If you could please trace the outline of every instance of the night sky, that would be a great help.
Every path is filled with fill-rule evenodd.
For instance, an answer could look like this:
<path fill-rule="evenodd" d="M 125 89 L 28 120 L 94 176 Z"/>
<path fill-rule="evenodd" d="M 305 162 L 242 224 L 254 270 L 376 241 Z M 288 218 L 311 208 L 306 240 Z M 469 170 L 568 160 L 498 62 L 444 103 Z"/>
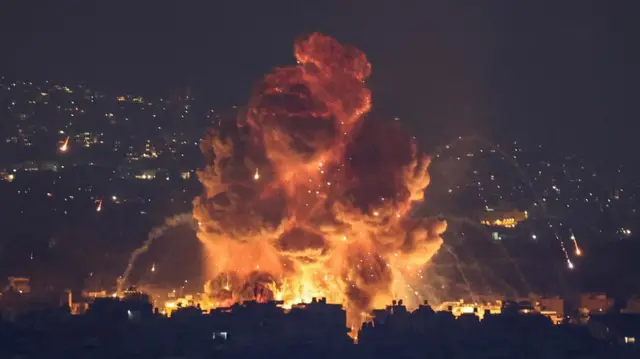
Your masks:
<path fill-rule="evenodd" d="M 626 152 L 627 160 L 638 156 L 628 149 L 635 141 L 640 111 L 635 101 L 639 96 L 640 64 L 638 1 L 599 0 L 561 1 L 433 1 L 427 0 L 255 1 L 25 1 L 5 1 L 0 12 L 1 46 L 0 75 L 20 79 L 84 80 L 94 87 L 147 94 L 167 94 L 181 86 L 191 86 L 196 96 L 208 99 L 213 107 L 245 103 L 252 84 L 273 67 L 293 63 L 292 42 L 298 35 L 318 30 L 365 50 L 373 65 L 373 74 L 369 83 L 374 93 L 374 113 L 381 117 L 400 116 L 407 127 L 432 143 L 444 143 L 453 136 L 504 132 L 533 140 L 540 137 L 559 145 L 572 146 L 607 157 Z"/>

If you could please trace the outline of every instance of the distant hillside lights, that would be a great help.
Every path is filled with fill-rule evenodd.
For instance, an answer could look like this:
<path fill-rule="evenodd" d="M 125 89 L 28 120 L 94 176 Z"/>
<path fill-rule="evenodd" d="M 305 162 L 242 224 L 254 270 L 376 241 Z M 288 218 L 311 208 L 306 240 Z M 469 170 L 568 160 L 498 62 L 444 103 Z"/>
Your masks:
<path fill-rule="evenodd" d="M 7 170 L 12 172 L 0 172 L 0 180 L 4 180 L 9 182 L 15 180 L 16 173 L 21 172 L 28 172 L 47 171 L 56 172 L 60 169 L 64 169 L 64 166 L 60 165 L 56 162 L 43 161 L 43 162 L 30 161 L 26 161 L 21 163 L 13 165 Z"/>
<path fill-rule="evenodd" d="M 631 236 L 632 232 L 630 229 L 626 228 L 622 228 L 618 231 L 624 236 L 627 237 Z"/>
<path fill-rule="evenodd" d="M 156 171 L 152 170 L 146 170 L 139 174 L 136 174 L 135 177 L 136 179 L 147 180 L 152 180 L 156 178 Z"/>
<path fill-rule="evenodd" d="M 186 181 L 191 179 L 194 171 L 189 171 L 187 170 L 174 173 L 164 168 L 137 168 L 130 166 L 120 166 L 116 172 L 119 178 L 127 180 L 145 180 L 147 181 L 159 179 L 169 181 L 173 179 L 176 180 L 182 180 Z"/>
<path fill-rule="evenodd" d="M 98 139 L 98 135 L 92 135 L 94 134 L 88 132 L 84 132 L 84 133 L 74 136 L 76 142 L 82 143 L 84 147 L 88 148 L 95 144 L 99 143 L 98 142 L 102 143 L 104 141 L 99 141 Z M 99 136 L 103 136 L 103 133 L 100 133 Z"/>
<path fill-rule="evenodd" d="M 444 302 L 440 304 L 439 309 L 441 311 L 450 311 L 456 318 L 464 314 L 471 314 L 475 315 L 482 320 L 485 314 L 492 314 L 496 315 L 501 313 L 502 301 L 489 302 L 485 303 L 465 303 L 463 299 L 455 301 Z"/>
<path fill-rule="evenodd" d="M 143 158 L 156 158 L 158 157 L 158 153 L 155 149 L 150 143 L 150 141 L 146 141 L 148 142 L 145 145 L 145 149 L 142 155 Z"/>
<path fill-rule="evenodd" d="M 140 96 L 135 97 L 129 96 L 131 95 L 128 95 L 124 96 L 119 96 L 116 98 L 118 103 L 132 102 L 133 103 L 140 103 L 138 104 L 144 103 L 144 98 Z"/>
<path fill-rule="evenodd" d="M 487 212 L 483 213 L 480 223 L 487 226 L 494 227 L 515 228 L 517 224 L 528 219 L 528 211 L 521 212 L 516 210 L 507 212 L 497 212 L 487 208 Z"/>
<path fill-rule="evenodd" d="M 481 221 L 481 225 L 482 224 L 489 226 L 499 226 L 507 228 L 514 228 L 517 224 L 517 223 L 514 218 L 509 217 L 507 218 L 501 219 L 497 219 L 492 221 L 486 220 Z"/>

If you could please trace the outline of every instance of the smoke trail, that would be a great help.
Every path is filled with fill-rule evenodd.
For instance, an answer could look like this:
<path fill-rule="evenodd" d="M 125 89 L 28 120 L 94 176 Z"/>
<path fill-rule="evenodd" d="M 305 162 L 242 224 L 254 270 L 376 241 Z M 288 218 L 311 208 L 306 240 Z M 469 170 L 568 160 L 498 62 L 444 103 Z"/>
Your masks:
<path fill-rule="evenodd" d="M 442 248 L 443 248 L 449 252 L 453 257 L 455 261 L 456 265 L 456 266 L 464 281 L 467 287 L 468 291 L 470 295 L 474 301 L 477 301 L 477 298 L 474 292 L 473 292 L 471 283 L 468 279 L 464 271 L 460 266 L 460 262 L 457 255 L 449 245 L 443 244 Z"/>
<path fill-rule="evenodd" d="M 117 292 L 120 293 L 126 283 L 137 258 L 140 254 L 147 252 L 149 248 L 155 239 L 161 237 L 167 231 L 170 229 L 183 224 L 194 224 L 192 213 L 188 212 L 166 218 L 164 224 L 153 228 L 149 233 L 147 238 L 143 245 L 132 252 L 126 268 L 124 272 L 117 282 Z"/>
<path fill-rule="evenodd" d="M 517 172 L 520 178 L 529 188 L 534 196 L 535 204 L 541 209 L 542 213 L 545 218 L 553 218 L 548 212 L 544 203 L 540 198 L 530 178 L 526 174 L 515 157 L 510 155 L 497 145 L 482 136 L 471 136 L 467 137 L 459 137 L 454 141 L 476 141 L 483 143 L 503 156 L 503 159 L 507 160 Z M 568 269 L 572 270 L 574 267 L 567 250 L 563 241 L 558 235 L 557 231 L 550 224 L 550 228 L 553 228 L 555 236 L 560 246 L 566 261 Z M 443 148 L 448 148 L 449 144 L 438 147 L 434 152 L 435 153 L 441 152 Z"/>
<path fill-rule="evenodd" d="M 525 287 L 525 289 L 528 293 L 530 290 L 530 285 L 526 279 L 517 261 L 512 258 L 502 244 L 496 243 L 497 247 L 509 261 L 513 265 L 514 269 L 520 280 Z M 446 216 L 447 223 L 461 223 L 466 224 L 478 229 L 482 230 L 483 232 L 487 232 L 486 226 L 482 225 L 475 220 L 467 217 L 462 217 Z"/>

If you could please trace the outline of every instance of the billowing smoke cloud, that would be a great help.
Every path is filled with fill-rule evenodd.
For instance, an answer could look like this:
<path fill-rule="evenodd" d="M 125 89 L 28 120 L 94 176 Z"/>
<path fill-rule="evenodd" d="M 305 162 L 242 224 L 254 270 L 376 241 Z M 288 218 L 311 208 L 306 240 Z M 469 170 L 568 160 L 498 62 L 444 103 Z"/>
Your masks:
<path fill-rule="evenodd" d="M 214 305 L 249 299 L 279 299 L 291 304 L 322 296 L 347 307 L 349 322 L 357 326 L 363 312 L 368 312 L 372 307 L 386 304 L 394 297 L 402 297 L 409 289 L 417 271 L 427 263 L 443 242 L 440 237 L 447 225 L 437 220 L 409 218 L 411 206 L 423 200 L 424 190 L 430 181 L 427 171 L 429 159 L 418 155 L 411 139 L 392 124 L 363 118 L 370 108 L 371 93 L 364 84 L 372 69 L 364 53 L 318 33 L 297 40 L 294 50 L 299 65 L 275 69 L 256 87 L 247 110 L 235 125 L 211 130 L 203 144 L 206 166 L 198 175 L 205 190 L 194 202 L 194 216 L 199 224 L 198 236 L 205 247 L 206 276 L 210 279 L 207 289 Z"/>

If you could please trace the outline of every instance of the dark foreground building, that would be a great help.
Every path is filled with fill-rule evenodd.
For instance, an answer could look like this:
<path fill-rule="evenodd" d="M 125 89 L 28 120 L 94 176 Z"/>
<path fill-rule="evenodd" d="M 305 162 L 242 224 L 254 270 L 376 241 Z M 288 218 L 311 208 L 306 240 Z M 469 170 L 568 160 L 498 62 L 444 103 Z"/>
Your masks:
<path fill-rule="evenodd" d="M 273 358 L 546 358 L 639 358 L 640 353 L 629 329 L 638 321 L 635 316 L 595 318 L 591 326 L 575 325 L 555 325 L 545 316 L 506 310 L 500 315 L 485 314 L 482 321 L 471 313 L 455 317 L 449 312 L 436 312 L 426 304 L 411 313 L 399 302 L 375 312 L 373 321 L 364 325 L 358 334 L 359 343 L 355 344 L 348 335 L 345 311 L 338 305 L 327 304 L 324 299 L 297 306 L 287 311 L 280 307 L 278 302 L 247 302 L 217 309 L 205 315 L 198 307 L 179 308 L 169 319 L 154 311 L 146 295 L 132 295 L 122 300 L 111 298 L 96 300 L 84 315 L 70 315 L 68 308 L 26 313 L 0 323 L 0 358 Z M 616 333 L 599 337 L 593 333 Z M 627 335 L 627 340 L 619 340 L 620 335 Z"/>

